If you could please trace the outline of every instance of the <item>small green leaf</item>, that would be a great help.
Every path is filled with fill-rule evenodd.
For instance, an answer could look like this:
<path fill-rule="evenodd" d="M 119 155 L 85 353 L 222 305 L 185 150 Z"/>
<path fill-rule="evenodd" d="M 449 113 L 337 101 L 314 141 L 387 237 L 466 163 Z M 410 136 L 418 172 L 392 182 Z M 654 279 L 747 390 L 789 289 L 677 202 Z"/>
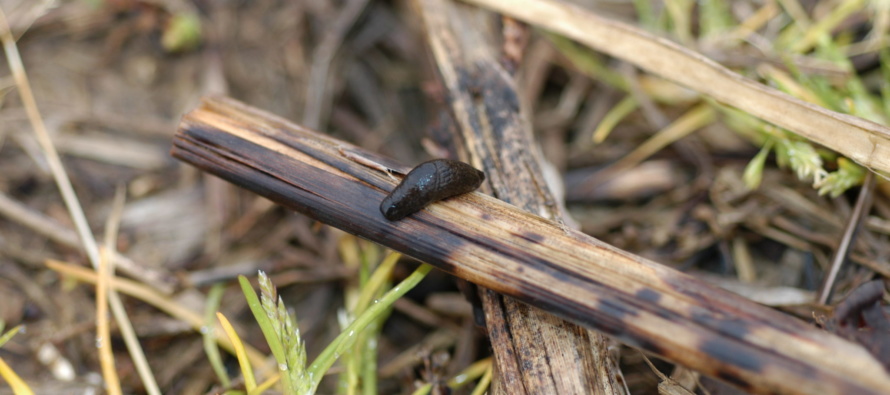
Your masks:
<path fill-rule="evenodd" d="M 746 185 L 749 189 L 753 190 L 758 188 L 762 180 L 763 171 L 766 159 L 772 147 L 772 142 L 771 141 L 764 145 L 758 153 L 749 163 L 746 167 L 743 175 L 743 179 Z"/>
<path fill-rule="evenodd" d="M 822 195 L 828 193 L 831 197 L 836 198 L 850 188 L 863 182 L 866 172 L 864 168 L 845 158 L 838 158 L 838 170 L 829 174 L 816 185 L 819 194 Z"/>
<path fill-rule="evenodd" d="M 201 43 L 201 22 L 197 15 L 190 13 L 180 13 L 173 15 L 162 34 L 161 43 L 164 49 L 169 53 L 186 52 L 194 49 Z"/>

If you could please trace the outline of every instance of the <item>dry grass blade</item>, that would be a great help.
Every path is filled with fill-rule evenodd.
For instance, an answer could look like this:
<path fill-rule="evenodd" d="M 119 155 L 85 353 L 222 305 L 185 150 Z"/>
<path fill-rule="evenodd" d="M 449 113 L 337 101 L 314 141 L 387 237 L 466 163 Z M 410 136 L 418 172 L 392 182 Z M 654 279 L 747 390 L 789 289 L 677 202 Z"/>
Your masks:
<path fill-rule="evenodd" d="M 251 366 L 250 359 L 246 353 L 244 343 L 241 339 L 228 319 L 221 313 L 217 311 L 216 316 L 229 340 L 232 344 L 244 379 L 245 387 L 248 393 L 254 391 L 257 386 L 255 377 Z"/>
<path fill-rule="evenodd" d="M 26 206 L 4 194 L 0 192 L 0 215 L 21 224 L 59 244 L 73 248 L 80 248 L 81 246 L 77 233 L 49 217 Z M 129 258 L 112 249 L 110 252 L 116 269 L 132 277 L 139 278 L 145 283 L 166 294 L 172 294 L 174 280 L 162 271 L 138 264 Z"/>
<path fill-rule="evenodd" d="M 827 304 L 831 297 L 834 284 L 836 280 L 842 264 L 846 261 L 855 238 L 856 233 L 862 224 L 865 213 L 866 215 L 871 207 L 872 195 L 874 192 L 876 181 L 873 173 L 869 172 L 866 177 L 852 212 L 845 226 L 843 234 L 833 259 L 829 270 L 818 293 L 817 299 L 818 303 Z"/>
<path fill-rule="evenodd" d="M 190 310 L 179 303 L 149 287 L 131 280 L 116 277 L 111 279 L 111 286 L 115 291 L 124 293 L 139 299 L 158 308 L 173 317 L 188 323 L 195 331 L 201 331 L 205 323 L 201 314 Z M 95 284 L 99 280 L 96 273 L 84 268 L 58 261 L 49 260 L 45 263 L 50 269 L 84 282 Z M 265 356 L 255 349 L 250 347 L 246 347 L 247 354 L 253 364 L 264 368 Z M 217 343 L 227 351 L 234 353 L 233 345 L 227 338 L 217 337 Z M 221 327 L 214 328 L 221 333 Z"/>
<path fill-rule="evenodd" d="M 589 179 L 575 187 L 582 192 L 591 193 L 596 189 L 619 174 L 635 167 L 665 147 L 696 131 L 713 122 L 715 117 L 714 110 L 707 104 L 702 104 L 695 107 L 666 127 L 658 132 L 625 156 L 602 170 Z"/>
<path fill-rule="evenodd" d="M 322 41 L 313 53 L 310 73 L 306 87 L 306 106 L 304 112 L 304 122 L 310 125 L 318 125 L 326 119 L 329 106 L 327 102 L 331 95 L 328 84 L 331 65 L 345 35 L 368 3 L 368 0 L 348 0 L 345 4 Z"/>
<path fill-rule="evenodd" d="M 4 378 L 10 386 L 16 395 L 33 395 L 34 393 L 24 380 L 23 381 L 17 373 L 0 357 L 0 377 Z"/>
<path fill-rule="evenodd" d="M 120 220 L 125 198 L 123 189 L 119 187 L 116 192 L 111 213 L 106 222 L 105 243 L 108 247 L 102 250 L 102 258 L 98 272 L 98 280 L 96 285 L 97 325 L 97 344 L 102 372 L 108 393 L 113 395 L 122 393 L 119 378 L 116 371 L 111 343 L 110 325 L 108 319 L 108 301 L 110 286 L 110 282 L 114 275 L 111 248 L 117 238 Z"/>
<path fill-rule="evenodd" d="M 35 134 L 65 203 L 76 227 L 84 248 L 94 268 L 98 270 L 100 257 L 98 246 L 89 228 L 86 218 L 69 179 L 40 114 L 24 68 L 4 13 L 0 9 L 0 35 L 6 55 L 30 121 L 34 129 Z"/>
<path fill-rule="evenodd" d="M 635 27 L 615 20 L 605 18 L 575 5 L 549 0 L 463 0 L 469 3 L 485 7 L 575 40 L 594 49 L 626 61 L 652 73 L 681 84 L 746 112 L 761 119 L 792 131 L 804 137 L 834 150 L 868 168 L 890 172 L 890 129 L 858 117 L 838 113 L 800 100 L 744 77 L 697 53 Z"/>
<path fill-rule="evenodd" d="M 520 107 L 513 99 L 519 96 L 512 78 L 500 61 L 498 49 L 491 44 L 498 39 L 491 33 L 494 20 L 490 14 L 475 8 L 445 0 L 417 0 L 417 8 L 426 28 L 426 35 L 447 93 L 454 133 L 445 138 L 432 137 L 451 150 L 453 155 L 474 165 L 485 172 L 487 180 L 483 190 L 504 201 L 550 219 L 564 218 L 544 174 L 543 156 L 533 138 L 533 131 Z M 494 387 L 510 388 L 512 393 L 591 393 L 612 394 L 619 393 L 616 377 L 620 374 L 605 349 L 593 350 L 595 346 L 602 344 L 599 333 L 588 331 L 542 310 L 531 308 L 510 298 L 482 289 L 479 293 L 499 375 Z"/>
<path fill-rule="evenodd" d="M 91 263 L 94 270 L 99 271 L 101 258 L 98 245 L 90 230 L 83 210 L 51 139 L 38 109 L 23 65 L 9 27 L 5 14 L 0 9 L 0 35 L 7 58 L 28 115 L 29 120 L 34 128 L 35 134 L 68 210 L 80 237 L 80 241 Z M 151 373 L 147 368 L 148 364 L 137 341 L 128 341 L 130 353 L 137 365 L 142 367 L 139 372 L 148 393 L 153 395 L 161 393 Z M 110 307 L 116 321 L 122 326 L 132 327 L 120 300 L 115 294 L 111 294 L 109 299 Z"/>
<path fill-rule="evenodd" d="M 890 392 L 890 375 L 861 347 L 785 315 L 648 260 L 626 252 L 482 194 L 473 193 L 437 203 L 399 222 L 386 221 L 379 212 L 378 204 L 395 183 L 383 174 L 346 158 L 339 151 L 345 146 L 391 168 L 402 168 L 390 160 L 292 124 L 280 118 L 228 99 L 206 99 L 201 107 L 185 115 L 175 140 L 172 155 L 318 220 L 428 262 L 455 275 L 602 332 L 752 392 L 829 394 L 880 393 Z"/>

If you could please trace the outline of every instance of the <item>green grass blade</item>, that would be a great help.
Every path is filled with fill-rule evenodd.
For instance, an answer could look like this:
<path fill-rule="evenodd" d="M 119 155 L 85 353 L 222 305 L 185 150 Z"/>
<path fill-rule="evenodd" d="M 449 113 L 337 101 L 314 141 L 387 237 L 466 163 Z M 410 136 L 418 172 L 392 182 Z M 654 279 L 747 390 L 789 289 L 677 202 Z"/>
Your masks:
<path fill-rule="evenodd" d="M 244 275 L 238 277 L 242 291 L 248 303 L 248 306 L 253 314 L 269 346 L 278 365 L 278 369 L 281 374 L 281 378 L 285 393 L 291 393 L 292 389 L 290 377 L 287 373 L 287 362 L 285 350 L 273 326 L 275 324 L 263 308 L 261 303 L 257 295 L 249 281 Z"/>
<path fill-rule="evenodd" d="M 230 387 L 231 381 L 223 364 L 220 352 L 216 343 L 217 334 L 215 332 L 215 313 L 219 308 L 224 288 L 224 284 L 215 284 L 208 292 L 204 315 L 204 323 L 201 331 L 203 339 L 204 350 L 211 365 L 221 384 L 225 387 Z"/>
<path fill-rule="evenodd" d="M 423 264 L 410 275 L 380 298 L 377 303 L 372 303 L 369 308 L 347 327 L 341 333 L 313 362 L 308 369 L 308 377 L 312 384 L 311 389 L 316 389 L 325 372 L 329 369 L 342 353 L 354 344 L 357 339 L 356 334 L 364 329 L 391 308 L 392 304 L 420 282 L 433 267 Z"/>
<path fill-rule="evenodd" d="M 23 325 L 19 325 L 14 327 L 5 333 L 1 336 L 0 337 L 0 347 L 1 347 L 13 337 L 18 333 L 22 331 Z M 0 331 L 2 331 L 2 328 L 0 328 Z"/>

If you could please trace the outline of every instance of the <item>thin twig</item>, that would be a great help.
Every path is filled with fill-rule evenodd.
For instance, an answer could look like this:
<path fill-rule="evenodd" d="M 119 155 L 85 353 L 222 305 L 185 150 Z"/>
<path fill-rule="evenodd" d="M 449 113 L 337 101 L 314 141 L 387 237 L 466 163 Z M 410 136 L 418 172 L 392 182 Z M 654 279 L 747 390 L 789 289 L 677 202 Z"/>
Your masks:
<path fill-rule="evenodd" d="M 46 237 L 55 242 L 71 248 L 78 249 L 83 248 L 78 237 L 77 233 L 43 214 L 32 209 L 0 192 L 0 215 L 18 223 Z M 139 279 L 148 285 L 165 294 L 171 294 L 173 290 L 173 279 L 166 273 L 137 263 L 112 248 L 112 257 L 116 268 L 125 274 Z"/>
<path fill-rule="evenodd" d="M 324 119 L 327 108 L 327 102 L 330 96 L 328 92 L 328 79 L 330 66 L 346 34 L 350 29 L 367 4 L 369 0 L 349 0 L 343 8 L 316 49 L 313 53 L 311 67 L 306 88 L 306 96 L 303 122 L 313 128 L 317 128 Z"/>
<path fill-rule="evenodd" d="M 863 218 L 868 212 L 870 208 L 876 180 L 872 172 L 868 170 L 853 210 L 845 226 L 843 235 L 834 256 L 829 270 L 819 290 L 817 301 L 822 304 L 827 304 L 832 294 L 833 286 L 836 280 L 841 267 L 846 260 L 855 239 L 856 233 L 862 223 Z"/>

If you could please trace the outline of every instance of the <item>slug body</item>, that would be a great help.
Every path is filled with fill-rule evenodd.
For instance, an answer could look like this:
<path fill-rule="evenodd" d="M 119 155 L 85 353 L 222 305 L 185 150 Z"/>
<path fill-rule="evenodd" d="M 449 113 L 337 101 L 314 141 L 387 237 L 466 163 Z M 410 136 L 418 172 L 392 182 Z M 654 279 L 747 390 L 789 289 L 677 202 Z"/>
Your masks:
<path fill-rule="evenodd" d="M 431 203 L 450 197 L 470 192 L 478 188 L 485 179 L 484 173 L 465 163 L 457 161 L 444 159 L 438 159 L 422 163 L 413 168 L 381 203 L 380 210 L 384 217 L 391 221 L 399 220 L 425 207 Z"/>

